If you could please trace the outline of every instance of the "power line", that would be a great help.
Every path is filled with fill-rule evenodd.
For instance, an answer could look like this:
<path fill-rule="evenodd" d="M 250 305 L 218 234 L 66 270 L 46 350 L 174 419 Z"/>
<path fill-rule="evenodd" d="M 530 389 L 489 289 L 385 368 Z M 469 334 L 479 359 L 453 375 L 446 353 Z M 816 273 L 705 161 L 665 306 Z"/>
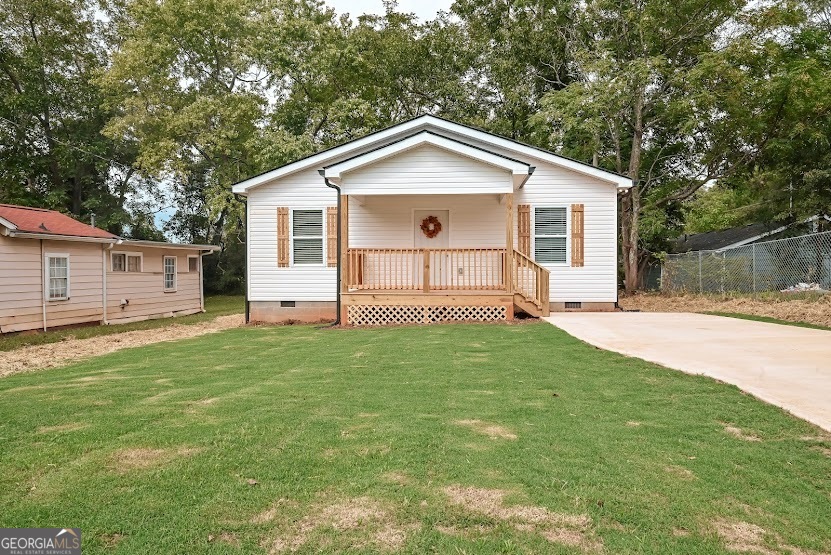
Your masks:
<path fill-rule="evenodd" d="M 135 168 L 132 167 L 92 152 L 86 150 L 75 145 L 70 144 L 53 137 L 51 140 L 66 147 L 99 159 L 103 161 L 117 166 L 125 170 L 131 171 Z M 0 115 L 0 119 L 12 125 L 22 132 L 28 130 L 17 123 Z"/>

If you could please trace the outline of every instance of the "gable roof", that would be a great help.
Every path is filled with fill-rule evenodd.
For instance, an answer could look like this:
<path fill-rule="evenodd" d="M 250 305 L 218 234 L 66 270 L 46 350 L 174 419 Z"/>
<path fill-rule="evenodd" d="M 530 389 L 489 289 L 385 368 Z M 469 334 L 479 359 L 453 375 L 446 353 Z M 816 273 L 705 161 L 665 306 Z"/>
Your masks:
<path fill-rule="evenodd" d="M 234 193 L 245 195 L 252 189 L 281 177 L 309 168 L 321 169 L 329 163 L 369 149 L 375 149 L 423 131 L 430 131 L 450 139 L 447 134 L 501 148 L 525 156 L 544 161 L 563 168 L 590 176 L 614 185 L 619 188 L 629 188 L 633 184 L 629 177 L 599 168 L 503 137 L 464 125 L 430 115 L 423 115 L 349 142 L 314 154 L 239 182 L 231 187 Z"/>
<path fill-rule="evenodd" d="M 363 167 L 419 147 L 428 145 L 460 155 L 493 166 L 511 173 L 515 187 L 521 186 L 533 172 L 535 168 L 527 163 L 437 134 L 430 131 L 422 131 L 385 145 L 328 166 L 323 167 L 323 176 L 338 184 L 344 174 Z"/>
<path fill-rule="evenodd" d="M 197 249 L 201 251 L 214 252 L 221 248 L 215 245 L 185 244 L 138 240 L 126 239 L 96 227 L 85 224 L 57 211 L 47 209 L 5 204 L 0 204 L 0 227 L 6 227 L 5 235 L 12 237 L 58 240 L 80 241 L 172 249 Z"/>
<path fill-rule="evenodd" d="M 0 204 L 0 224 L 12 231 L 23 233 L 66 236 L 84 238 L 108 239 L 117 240 L 117 236 L 102 229 L 85 224 L 57 211 L 39 208 L 28 207 L 4 204 Z"/>
<path fill-rule="evenodd" d="M 816 221 L 821 218 L 831 222 L 831 217 L 817 215 L 801 220 L 786 222 L 759 222 L 723 230 L 687 235 L 683 235 L 675 240 L 671 253 L 683 253 L 693 251 L 721 250 L 746 245 L 787 230 L 795 226 Z"/>

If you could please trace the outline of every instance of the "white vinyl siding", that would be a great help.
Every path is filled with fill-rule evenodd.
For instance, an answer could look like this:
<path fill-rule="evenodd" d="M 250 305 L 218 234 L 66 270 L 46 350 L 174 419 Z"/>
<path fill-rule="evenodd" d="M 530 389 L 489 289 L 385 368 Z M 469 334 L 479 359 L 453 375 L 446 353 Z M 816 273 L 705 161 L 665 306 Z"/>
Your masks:
<path fill-rule="evenodd" d="M 292 265 L 324 265 L 324 235 L 323 210 L 296 209 L 291 211 L 291 231 Z"/>
<path fill-rule="evenodd" d="M 375 163 L 344 174 L 342 181 L 343 194 L 352 195 L 443 194 L 488 193 L 499 194 L 511 192 L 513 188 L 512 176 L 509 171 L 433 146 L 421 146 L 381 160 Z"/>
<path fill-rule="evenodd" d="M 168 292 L 172 292 L 176 291 L 177 269 L 176 270 L 177 262 L 177 257 L 165 256 L 163 259 L 163 275 L 164 291 Z"/>
<path fill-rule="evenodd" d="M 534 260 L 541 265 L 556 264 L 563 264 L 567 263 L 568 239 L 568 211 L 566 207 L 535 207 L 533 224 L 534 232 Z"/>
<path fill-rule="evenodd" d="M 47 284 L 47 300 L 51 301 L 68 300 L 70 295 L 69 284 L 70 275 L 69 254 L 46 254 Z"/>
<path fill-rule="evenodd" d="M 585 212 L 584 267 L 572 267 L 567 263 L 549 265 L 551 301 L 612 302 L 617 301 L 617 191 L 614 185 L 524 154 L 447 133 L 442 134 L 533 165 L 537 168 L 523 187 L 515 191 L 514 205 L 527 204 L 534 206 L 568 206 L 576 203 L 583 204 Z M 326 186 L 317 171 L 320 167 L 338 162 L 337 157 L 319 166 L 298 171 L 250 190 L 248 198 L 248 257 L 249 301 L 334 301 L 336 297 L 336 267 L 303 265 L 280 268 L 277 264 L 277 237 L 276 212 L 278 207 L 285 206 L 295 209 L 318 209 L 337 204 L 336 192 Z M 415 195 L 428 189 L 408 191 L 410 198 L 399 196 L 374 196 L 367 190 L 350 189 L 357 171 L 343 175 L 344 193 L 365 194 L 361 199 L 349 198 L 349 247 L 407 248 L 413 241 L 412 208 L 450 209 L 451 248 L 470 246 L 503 246 L 505 233 L 504 218 L 505 207 L 496 193 L 488 193 L 487 187 L 477 191 L 466 178 L 461 190 L 454 184 L 435 195 Z M 373 176 L 375 186 L 384 186 L 382 179 L 393 179 L 405 189 L 422 178 L 415 171 L 407 178 L 405 159 L 399 157 L 389 158 L 363 170 L 379 169 L 383 161 L 390 172 Z M 422 168 L 443 165 L 443 152 L 435 158 L 416 162 L 414 155 L 409 161 Z M 478 163 L 487 172 L 504 173 L 506 184 L 510 178 L 507 172 Z M 469 159 L 463 158 L 452 163 L 465 165 Z M 362 151 L 353 151 L 339 159 L 357 155 Z M 371 181 L 367 178 L 360 187 L 368 187 Z"/>

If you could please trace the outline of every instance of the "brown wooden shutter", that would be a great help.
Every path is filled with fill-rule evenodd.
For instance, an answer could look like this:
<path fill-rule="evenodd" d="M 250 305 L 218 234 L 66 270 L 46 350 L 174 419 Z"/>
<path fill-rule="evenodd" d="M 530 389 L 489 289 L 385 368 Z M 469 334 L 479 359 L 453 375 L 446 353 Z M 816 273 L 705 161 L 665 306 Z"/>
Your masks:
<path fill-rule="evenodd" d="M 573 204 L 571 207 L 571 267 L 584 267 L 584 204 Z"/>
<path fill-rule="evenodd" d="M 278 267 L 289 267 L 290 239 L 289 228 L 289 208 L 285 207 L 277 207 L 277 235 Z"/>
<path fill-rule="evenodd" d="M 337 267 L 337 242 L 338 238 L 337 231 L 337 207 L 327 207 L 326 215 L 327 227 L 327 266 L 332 267 Z"/>
<path fill-rule="evenodd" d="M 517 237 L 518 251 L 526 256 L 530 257 L 531 243 L 531 230 L 530 205 L 526 204 L 521 204 L 517 206 Z"/>

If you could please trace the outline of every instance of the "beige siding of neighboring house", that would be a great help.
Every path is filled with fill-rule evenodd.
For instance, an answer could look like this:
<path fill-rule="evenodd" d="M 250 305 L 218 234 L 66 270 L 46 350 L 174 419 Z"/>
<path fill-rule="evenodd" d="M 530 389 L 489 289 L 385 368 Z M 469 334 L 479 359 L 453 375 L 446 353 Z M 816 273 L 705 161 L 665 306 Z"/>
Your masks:
<path fill-rule="evenodd" d="M 115 323 L 190 314 L 201 312 L 200 281 L 200 274 L 199 270 L 188 272 L 188 255 L 198 257 L 199 253 L 195 250 L 152 248 L 140 248 L 118 245 L 113 248 L 113 252 L 141 253 L 143 260 L 141 273 L 112 271 L 111 253 L 108 253 L 107 264 L 107 319 L 109 323 Z M 177 261 L 176 291 L 166 292 L 164 288 L 163 261 L 164 256 L 175 256 Z"/>
<path fill-rule="evenodd" d="M 44 256 L 51 254 L 69 254 L 69 299 L 45 302 L 46 328 L 85 323 L 120 323 L 155 318 L 193 314 L 202 310 L 200 271 L 189 272 L 188 256 L 194 256 L 201 263 L 198 250 L 123 247 L 115 246 L 109 251 L 106 244 L 71 241 L 50 241 L 33 239 L 10 238 L 0 235 L 0 333 L 44 329 Z M 143 271 L 139 273 L 112 272 L 111 252 L 140 252 L 143 258 Z M 176 291 L 164 291 L 163 256 L 175 256 L 177 260 Z M 106 261 L 107 312 L 105 317 L 103 305 L 105 283 L 102 277 Z M 124 299 L 130 302 L 122 305 Z"/>
<path fill-rule="evenodd" d="M 56 254 L 69 254 L 69 299 L 46 302 L 46 321 L 48 328 L 88 322 L 99 322 L 103 320 L 101 244 L 64 241 L 42 241 L 34 239 L 14 239 L 0 236 L 0 332 L 9 332 L 43 328 L 43 303 L 44 293 L 43 255 Z"/>
<path fill-rule="evenodd" d="M 40 259 L 40 240 L 17 240 L 0 235 L 0 332 L 18 331 L 41 328 L 43 320 L 42 297 L 42 271 Z"/>

